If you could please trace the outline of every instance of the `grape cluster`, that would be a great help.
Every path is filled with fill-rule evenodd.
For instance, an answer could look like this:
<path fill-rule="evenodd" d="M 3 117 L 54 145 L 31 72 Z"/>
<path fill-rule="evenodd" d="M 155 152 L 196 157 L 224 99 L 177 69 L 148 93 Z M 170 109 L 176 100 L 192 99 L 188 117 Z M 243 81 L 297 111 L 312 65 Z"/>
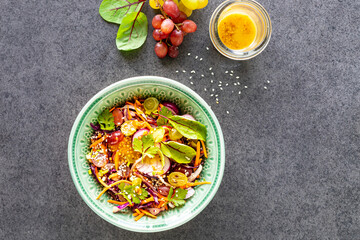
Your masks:
<path fill-rule="evenodd" d="M 176 58 L 180 52 L 178 47 L 182 44 L 184 36 L 189 33 L 194 33 L 197 29 L 197 25 L 192 21 L 187 19 L 187 16 L 185 12 L 180 11 L 178 4 L 171 0 L 155 0 L 157 5 L 153 5 L 160 8 L 162 14 L 156 14 L 152 20 L 152 25 L 154 28 L 153 33 L 153 37 L 157 42 L 155 46 L 155 54 L 160 58 L 164 58 L 167 54 L 172 58 Z M 151 0 L 150 5 L 152 6 Z"/>

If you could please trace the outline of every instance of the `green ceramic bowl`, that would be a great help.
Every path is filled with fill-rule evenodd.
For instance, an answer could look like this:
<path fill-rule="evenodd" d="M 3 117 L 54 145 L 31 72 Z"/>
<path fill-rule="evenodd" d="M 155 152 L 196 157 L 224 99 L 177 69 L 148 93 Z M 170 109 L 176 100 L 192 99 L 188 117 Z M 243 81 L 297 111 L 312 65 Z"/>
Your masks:
<path fill-rule="evenodd" d="M 175 81 L 166 78 L 151 76 L 145 76 L 126 79 L 113 84 L 104 89 L 94 96 L 83 108 L 76 119 L 71 132 L 68 145 L 68 158 L 70 171 L 75 185 L 80 195 L 86 203 L 94 212 L 107 221 L 117 226 L 127 230 L 138 232 L 156 232 L 168 230 L 179 226 L 187 222 L 193 218 L 198 214 L 207 206 L 214 196 L 221 182 L 223 174 L 225 162 L 225 149 L 222 131 L 218 121 L 211 109 L 201 97 L 189 88 Z M 209 157 L 206 161 L 201 176 L 213 184 L 197 186 L 195 195 L 187 201 L 183 207 L 177 208 L 161 213 L 157 219 L 152 219 L 145 216 L 136 222 L 128 209 L 122 213 L 112 214 L 112 207 L 114 206 L 106 201 L 111 198 L 105 193 L 100 200 L 96 200 L 97 195 L 101 192 L 102 188 L 88 172 L 89 166 L 85 156 L 89 149 L 89 138 L 92 134 L 92 129 L 90 123 L 96 123 L 97 116 L 106 108 L 123 104 L 128 100 L 132 100 L 134 96 L 145 98 L 152 96 L 164 101 L 170 101 L 176 103 L 180 108 L 183 114 L 187 113 L 192 115 L 207 127 L 208 132 L 207 141 L 206 141 L 209 153 Z"/>

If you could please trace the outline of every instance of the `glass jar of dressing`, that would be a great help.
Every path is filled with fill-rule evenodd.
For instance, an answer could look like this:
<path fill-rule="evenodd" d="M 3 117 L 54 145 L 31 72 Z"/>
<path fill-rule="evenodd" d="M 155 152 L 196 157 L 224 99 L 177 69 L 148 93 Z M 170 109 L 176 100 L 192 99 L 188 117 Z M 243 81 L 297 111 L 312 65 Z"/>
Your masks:
<path fill-rule="evenodd" d="M 227 0 L 218 6 L 211 17 L 209 29 L 212 42 L 215 47 L 220 53 L 229 58 L 236 60 L 246 60 L 256 56 L 265 49 L 270 39 L 272 30 L 270 18 L 265 9 L 258 3 L 252 0 Z"/>

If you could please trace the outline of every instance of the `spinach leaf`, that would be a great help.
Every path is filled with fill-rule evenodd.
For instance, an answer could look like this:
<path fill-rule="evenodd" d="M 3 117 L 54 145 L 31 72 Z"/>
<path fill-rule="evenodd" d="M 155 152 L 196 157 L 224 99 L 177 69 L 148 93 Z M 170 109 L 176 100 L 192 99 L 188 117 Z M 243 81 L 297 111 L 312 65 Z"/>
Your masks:
<path fill-rule="evenodd" d="M 128 14 L 122 19 L 121 24 L 118 31 L 116 41 L 117 48 L 120 50 L 127 51 L 136 49 L 142 46 L 146 39 L 148 31 L 148 22 L 147 18 L 145 14 L 141 12 L 133 12 Z"/>
<path fill-rule="evenodd" d="M 109 22 L 120 24 L 124 17 L 129 13 L 135 12 L 136 11 L 140 11 L 141 5 L 147 0 L 103 0 L 103 1 L 100 6 L 99 11 L 100 14 L 103 19 Z"/>
<path fill-rule="evenodd" d="M 179 163 L 190 163 L 196 154 L 196 151 L 191 147 L 187 146 L 187 145 L 172 141 L 168 141 L 170 142 L 165 142 L 161 143 L 161 150 L 163 154 L 170 158 Z"/>
<path fill-rule="evenodd" d="M 113 130 L 115 128 L 114 119 L 113 115 L 112 114 L 108 109 L 105 109 L 98 117 L 97 119 L 100 125 L 100 128 L 103 130 Z"/>

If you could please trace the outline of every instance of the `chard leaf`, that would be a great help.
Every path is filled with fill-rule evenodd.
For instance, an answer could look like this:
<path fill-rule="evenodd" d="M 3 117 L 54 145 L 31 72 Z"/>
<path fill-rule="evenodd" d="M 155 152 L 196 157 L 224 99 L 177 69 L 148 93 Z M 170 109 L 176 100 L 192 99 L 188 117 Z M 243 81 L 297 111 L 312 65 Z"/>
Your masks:
<path fill-rule="evenodd" d="M 184 136 L 189 139 L 197 139 L 201 140 L 206 141 L 206 137 L 207 133 L 206 127 L 202 124 L 200 122 L 192 120 L 179 116 L 173 116 L 169 118 L 169 121 L 174 128 Z"/>
<path fill-rule="evenodd" d="M 190 163 L 196 154 L 196 151 L 191 147 L 187 146 L 187 145 L 172 141 L 168 141 L 170 142 L 165 142 L 161 143 L 161 150 L 163 154 L 170 158 L 179 163 Z"/>
<path fill-rule="evenodd" d="M 98 117 L 97 119 L 100 125 L 100 128 L 103 130 L 113 130 L 115 128 L 114 119 L 114 118 L 111 112 L 108 111 L 110 110 L 105 109 Z"/>
<path fill-rule="evenodd" d="M 145 14 L 141 12 L 133 12 L 128 14 L 122 19 L 121 24 L 118 31 L 116 41 L 117 48 L 120 50 L 127 51 L 136 49 L 142 46 L 146 39 L 148 31 L 148 22 L 147 18 Z"/>
<path fill-rule="evenodd" d="M 109 22 L 120 24 L 121 24 L 122 19 L 129 13 L 131 13 L 136 11 L 140 11 L 141 4 L 147 0 L 103 0 L 100 6 L 99 11 L 100 14 L 103 19 Z"/>

